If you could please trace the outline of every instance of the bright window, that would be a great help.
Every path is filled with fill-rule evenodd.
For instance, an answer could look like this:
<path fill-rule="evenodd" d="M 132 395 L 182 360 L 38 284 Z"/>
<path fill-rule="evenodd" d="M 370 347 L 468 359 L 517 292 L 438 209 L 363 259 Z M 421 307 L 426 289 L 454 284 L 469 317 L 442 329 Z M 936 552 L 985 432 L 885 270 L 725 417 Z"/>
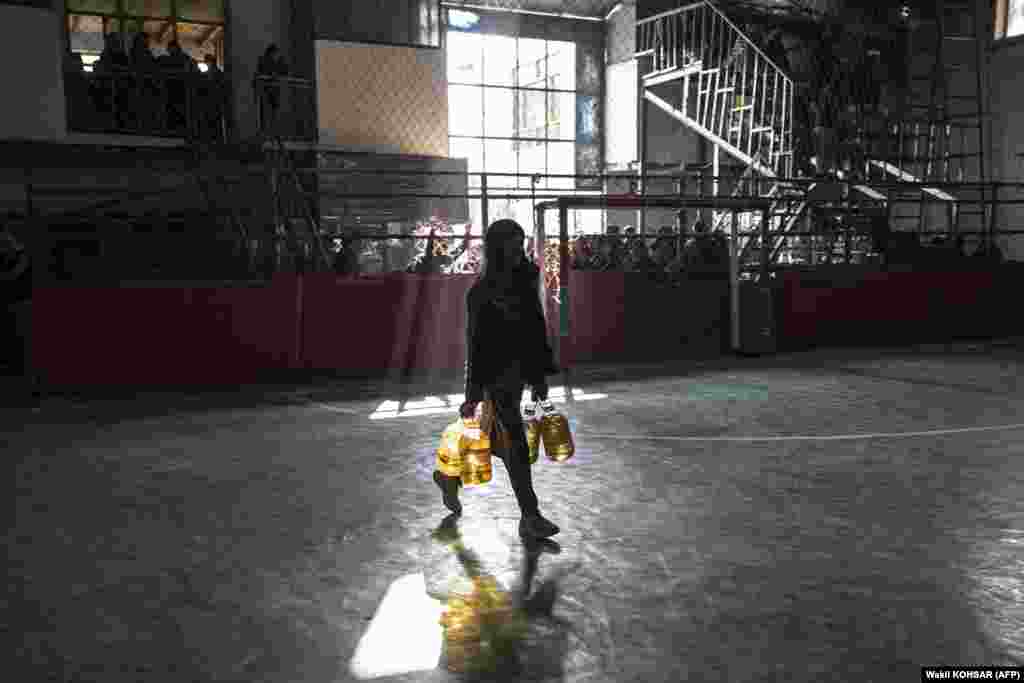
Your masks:
<path fill-rule="evenodd" d="M 1024 0 L 996 0 L 995 7 L 995 39 L 1001 39 L 1024 35 Z"/>
<path fill-rule="evenodd" d="M 475 32 L 477 24 L 468 12 L 450 11 L 446 36 L 449 106 L 450 153 L 454 157 L 468 159 L 469 172 L 551 174 L 573 174 L 575 166 L 576 120 L 576 45 L 572 42 L 501 36 Z M 489 187 L 504 187 L 511 191 L 531 188 L 531 178 L 498 177 L 489 179 Z M 537 189 L 572 187 L 572 179 L 541 179 Z"/>

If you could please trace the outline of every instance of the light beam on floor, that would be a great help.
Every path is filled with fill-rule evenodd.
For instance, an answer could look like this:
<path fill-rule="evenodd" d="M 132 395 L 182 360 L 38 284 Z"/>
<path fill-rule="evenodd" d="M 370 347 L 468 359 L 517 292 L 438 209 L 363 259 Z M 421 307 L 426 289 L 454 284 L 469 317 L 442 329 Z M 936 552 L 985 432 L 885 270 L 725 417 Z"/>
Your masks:
<path fill-rule="evenodd" d="M 401 401 L 395 400 L 387 400 L 382 402 L 374 413 L 370 415 L 370 420 L 450 414 L 457 414 L 459 407 L 465 399 L 464 394 L 450 394 L 443 397 L 433 396 L 428 396 L 405 402 L 404 407 Z M 573 388 L 571 392 L 572 402 L 580 402 L 607 398 L 608 394 L 596 393 L 586 393 L 584 389 Z M 555 404 L 563 404 L 569 400 L 564 386 L 549 388 L 549 400 Z M 530 391 L 526 390 L 523 395 L 523 404 L 529 403 Z"/>
<path fill-rule="evenodd" d="M 388 588 L 373 618 L 358 644 L 349 665 L 350 672 L 358 679 L 363 680 L 436 669 L 441 657 L 443 632 L 439 620 L 443 611 L 443 603 L 428 596 L 423 572 L 404 576 L 394 581 Z"/>

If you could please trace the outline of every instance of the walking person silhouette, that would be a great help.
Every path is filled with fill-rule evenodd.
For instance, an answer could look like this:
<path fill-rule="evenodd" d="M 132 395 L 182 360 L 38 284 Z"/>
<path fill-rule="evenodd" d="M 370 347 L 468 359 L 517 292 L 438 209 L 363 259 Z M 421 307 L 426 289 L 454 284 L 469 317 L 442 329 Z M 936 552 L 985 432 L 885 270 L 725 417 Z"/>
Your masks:
<path fill-rule="evenodd" d="M 528 446 L 520 406 L 524 388 L 531 385 L 533 400 L 546 400 L 548 395 L 547 375 L 557 374 L 539 295 L 539 268 L 525 257 L 525 230 L 515 221 L 504 219 L 491 223 L 484 236 L 484 257 L 479 277 L 467 294 L 466 365 L 465 401 L 460 408 L 460 415 L 466 419 L 473 417 L 480 403 L 489 400 L 494 404 L 495 424 L 490 434 L 491 443 L 497 446 L 499 429 L 507 434 L 507 448 L 494 448 L 507 469 L 521 514 L 519 533 L 522 538 L 545 538 L 558 534 L 559 528 L 541 515 L 533 486 Z M 445 506 L 454 513 L 462 514 L 457 490 L 461 487 L 461 479 L 435 471 L 434 479 L 441 490 Z"/>

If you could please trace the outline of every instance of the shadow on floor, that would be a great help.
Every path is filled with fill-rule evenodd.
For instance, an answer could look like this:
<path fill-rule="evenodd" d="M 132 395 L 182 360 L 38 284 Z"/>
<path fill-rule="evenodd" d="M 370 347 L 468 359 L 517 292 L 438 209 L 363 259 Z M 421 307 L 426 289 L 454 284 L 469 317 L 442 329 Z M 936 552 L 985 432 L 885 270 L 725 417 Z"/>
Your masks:
<path fill-rule="evenodd" d="M 426 585 L 435 587 L 432 595 L 445 601 L 447 622 L 441 666 L 451 671 L 463 674 L 466 681 L 518 681 L 526 679 L 565 680 L 564 666 L 569 650 L 570 622 L 553 614 L 559 596 L 561 583 L 579 567 L 563 567 L 534 585 L 542 555 L 559 555 L 561 546 L 552 540 L 522 540 L 519 547 L 509 547 L 510 554 L 520 553 L 520 571 L 510 587 L 502 588 L 494 575 L 498 568 L 489 566 L 483 549 L 475 550 L 473 540 L 464 536 L 459 528 L 457 515 L 449 515 L 432 535 L 433 540 L 456 558 L 462 575 L 454 577 L 429 576 Z M 470 595 L 457 588 L 460 579 L 469 581 Z"/>

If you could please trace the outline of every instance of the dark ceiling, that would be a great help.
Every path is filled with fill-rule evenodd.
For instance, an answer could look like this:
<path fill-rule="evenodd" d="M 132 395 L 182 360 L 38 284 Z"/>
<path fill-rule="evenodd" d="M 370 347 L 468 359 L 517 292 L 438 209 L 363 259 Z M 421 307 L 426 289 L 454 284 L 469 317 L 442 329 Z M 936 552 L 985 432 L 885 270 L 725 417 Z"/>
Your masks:
<path fill-rule="evenodd" d="M 453 5 L 465 4 L 503 9 L 535 11 L 558 14 L 564 13 L 579 16 L 599 18 L 603 19 L 614 6 L 618 4 L 618 0 L 464 0 L 454 0 L 444 4 Z"/>
<path fill-rule="evenodd" d="M 604 18 L 619 0 L 446 0 L 445 4 L 452 5 L 463 4 L 509 10 L 525 10 L 558 14 L 562 13 L 585 17 Z M 764 14 L 782 14 L 789 15 L 805 13 L 814 4 L 808 0 L 719 0 L 719 4 L 724 8 L 744 10 Z M 636 4 L 640 5 L 639 16 L 644 16 L 676 7 L 687 3 L 682 0 L 636 0 Z"/>

